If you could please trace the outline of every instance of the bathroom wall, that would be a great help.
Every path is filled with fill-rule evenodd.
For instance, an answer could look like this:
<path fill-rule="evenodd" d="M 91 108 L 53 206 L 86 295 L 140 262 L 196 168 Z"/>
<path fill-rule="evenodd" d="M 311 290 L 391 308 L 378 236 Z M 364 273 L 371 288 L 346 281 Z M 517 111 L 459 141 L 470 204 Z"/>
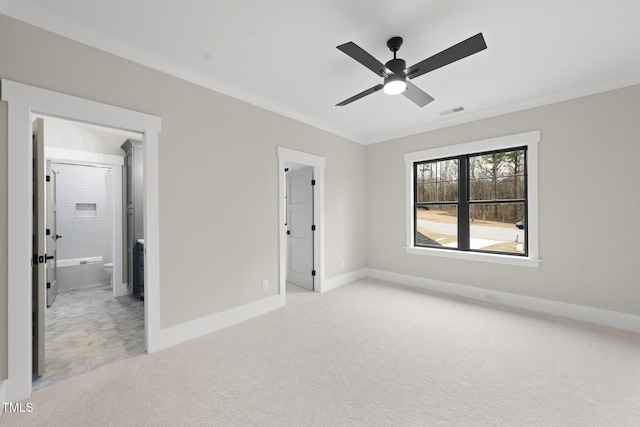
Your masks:
<path fill-rule="evenodd" d="M 103 167 L 57 163 L 52 163 L 52 169 L 56 172 L 57 188 L 57 233 L 63 237 L 57 241 L 58 278 L 58 291 L 63 291 L 108 282 L 110 278 L 102 268 L 102 261 L 111 261 L 112 245 L 112 219 L 111 215 L 113 199 L 112 192 L 108 190 L 111 180 L 111 170 Z M 80 261 L 89 261 L 89 264 L 80 264 Z"/>
<path fill-rule="evenodd" d="M 107 205 L 106 179 L 107 169 L 99 167 L 55 163 L 51 166 L 57 173 L 57 220 L 58 234 L 63 236 L 58 242 L 58 261 L 103 256 L 109 236 L 107 225 Z"/>

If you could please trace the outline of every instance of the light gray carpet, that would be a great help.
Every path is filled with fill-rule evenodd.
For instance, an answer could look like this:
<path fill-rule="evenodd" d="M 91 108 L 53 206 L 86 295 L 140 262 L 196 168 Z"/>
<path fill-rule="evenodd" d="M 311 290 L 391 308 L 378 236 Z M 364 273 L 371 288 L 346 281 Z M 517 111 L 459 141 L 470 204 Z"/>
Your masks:
<path fill-rule="evenodd" d="M 438 296 L 366 279 L 321 295 L 289 288 L 285 308 L 152 355 L 142 355 L 108 365 L 38 390 L 32 394 L 33 413 L 6 413 L 0 422 L 4 426 L 47 425 L 84 426 L 148 425 L 281 426 L 323 425 L 440 426 L 637 426 L 640 419 L 640 335 L 617 330 Z"/>

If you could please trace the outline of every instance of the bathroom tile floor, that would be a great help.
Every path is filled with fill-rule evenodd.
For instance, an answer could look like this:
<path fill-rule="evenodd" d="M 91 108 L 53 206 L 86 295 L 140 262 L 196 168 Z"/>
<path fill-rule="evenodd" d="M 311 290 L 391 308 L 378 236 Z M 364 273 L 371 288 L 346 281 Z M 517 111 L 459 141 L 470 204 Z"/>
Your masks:
<path fill-rule="evenodd" d="M 143 302 L 131 295 L 114 298 L 109 284 L 100 284 L 92 286 L 60 292 L 51 307 L 47 308 L 45 315 L 45 373 L 39 378 L 35 378 L 31 386 L 34 390 L 107 364 L 145 352 L 144 335 L 144 309 Z"/>

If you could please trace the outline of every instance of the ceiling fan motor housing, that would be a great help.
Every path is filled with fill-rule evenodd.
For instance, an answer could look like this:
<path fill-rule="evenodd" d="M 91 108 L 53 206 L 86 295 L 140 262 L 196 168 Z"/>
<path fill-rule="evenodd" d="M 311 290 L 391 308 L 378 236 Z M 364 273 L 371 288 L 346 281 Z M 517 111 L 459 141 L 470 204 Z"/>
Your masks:
<path fill-rule="evenodd" d="M 394 74 L 403 76 L 404 75 L 404 71 L 406 68 L 406 61 L 402 59 L 392 59 L 385 64 L 387 68 L 393 72 Z"/>

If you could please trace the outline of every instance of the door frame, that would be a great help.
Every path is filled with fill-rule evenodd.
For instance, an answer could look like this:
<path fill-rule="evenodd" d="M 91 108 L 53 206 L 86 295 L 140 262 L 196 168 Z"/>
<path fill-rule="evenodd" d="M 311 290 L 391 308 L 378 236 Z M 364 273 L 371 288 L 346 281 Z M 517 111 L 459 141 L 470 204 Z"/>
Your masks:
<path fill-rule="evenodd" d="M 314 266 L 316 273 L 314 280 L 314 292 L 323 292 L 324 282 L 324 178 L 325 157 L 316 155 L 279 146 L 278 150 L 279 206 L 279 295 L 285 295 L 286 291 L 287 259 L 287 239 L 285 221 L 285 191 L 286 185 L 285 168 L 287 163 L 295 163 L 313 167 L 313 175 L 316 182 L 313 193 L 313 211 L 316 228 L 314 239 Z"/>
<path fill-rule="evenodd" d="M 148 285 L 148 293 L 145 297 L 145 341 L 147 352 L 151 353 L 160 349 L 159 274 L 159 254 L 158 135 L 161 130 L 161 117 L 154 116 L 3 79 L 1 83 L 2 100 L 7 102 L 8 170 L 8 245 L 11 249 L 8 253 L 8 377 L 5 383 L 5 399 L 12 403 L 28 398 L 32 392 L 31 320 L 31 308 L 32 194 L 32 161 L 31 126 L 34 115 L 39 114 L 136 132 L 143 133 L 145 174 L 144 193 L 144 207 L 146 248 L 145 263 L 145 281 Z"/>

